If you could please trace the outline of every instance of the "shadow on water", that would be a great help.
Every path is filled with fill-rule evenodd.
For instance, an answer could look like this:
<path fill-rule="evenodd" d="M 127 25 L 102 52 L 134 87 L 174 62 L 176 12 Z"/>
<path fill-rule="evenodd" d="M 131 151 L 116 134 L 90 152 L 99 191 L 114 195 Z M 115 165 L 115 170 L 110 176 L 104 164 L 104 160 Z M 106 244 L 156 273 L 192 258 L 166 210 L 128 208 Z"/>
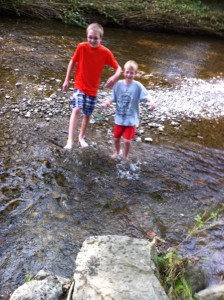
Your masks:
<path fill-rule="evenodd" d="M 63 80 L 68 61 L 73 51 L 75 40 L 71 38 L 76 30 L 79 41 L 83 36 L 83 31 L 58 24 L 53 27 L 41 25 L 31 21 L 14 23 L 3 32 L 3 28 L 8 22 L 1 20 L 1 34 L 5 41 L 3 48 L 9 49 L 12 42 L 18 51 L 17 60 L 18 64 L 14 64 L 13 50 L 8 50 L 7 55 L 2 58 L 1 73 L 2 84 L 0 93 L 2 106 L 6 107 L 1 116 L 0 131 L 1 158 L 0 173 L 1 184 L 0 195 L 0 272 L 1 299 L 5 299 L 19 285 L 23 283 L 26 275 L 35 275 L 42 267 L 62 276 L 71 277 L 75 267 L 75 258 L 84 240 L 91 235 L 116 234 L 148 239 L 152 232 L 166 241 L 167 247 L 181 244 L 180 251 L 186 256 L 198 258 L 198 264 L 205 269 L 211 283 L 220 281 L 224 273 L 223 238 L 223 213 L 210 223 L 210 227 L 186 239 L 189 231 L 195 224 L 195 216 L 223 210 L 224 184 L 223 131 L 222 104 L 221 79 L 216 83 L 207 83 L 206 78 L 220 75 L 223 65 L 220 60 L 221 66 L 214 62 L 222 56 L 221 47 L 218 41 L 208 41 L 195 38 L 156 35 L 108 29 L 105 44 L 112 48 L 122 64 L 127 58 L 134 59 L 133 52 L 137 58 L 142 71 L 141 81 L 153 86 L 151 92 L 158 104 L 158 110 L 151 118 L 162 118 L 167 113 L 165 122 L 166 130 L 158 132 L 145 123 L 145 135 L 151 132 L 154 140 L 153 144 L 133 142 L 129 162 L 113 161 L 109 158 L 113 148 L 108 130 L 112 124 L 103 125 L 99 122 L 90 125 L 87 138 L 90 142 L 90 148 L 82 150 L 76 144 L 71 151 L 64 151 L 63 146 L 67 136 L 68 114 L 56 115 L 48 121 L 39 115 L 32 118 L 26 118 L 21 114 L 12 110 L 10 105 L 23 103 L 23 97 L 27 97 L 31 88 L 31 95 L 35 94 L 34 101 L 27 104 L 29 107 L 59 87 L 49 83 L 49 78 L 53 75 Z M 219 106 L 211 105 L 211 118 L 201 120 L 195 117 L 197 110 L 201 115 L 200 97 L 203 91 L 210 102 L 209 87 L 216 87 L 214 94 Z M 191 112 L 186 119 L 178 120 L 178 115 L 183 113 L 181 99 L 186 93 L 190 100 L 185 102 L 185 112 Z M 175 87 L 187 77 L 203 77 L 203 81 L 184 82 L 180 89 Z M 20 79 L 25 85 L 23 92 L 13 87 Z M 38 95 L 38 88 L 45 85 L 47 79 L 49 84 L 46 93 L 42 90 Z M 202 50 L 204 54 L 195 68 L 193 66 Z M 171 124 L 173 120 L 178 121 L 176 125 Z M 21 104 L 20 113 L 25 108 Z M 192 109 L 192 100 L 196 102 Z M 62 38 L 61 31 L 66 32 Z M 10 33 L 14 38 L 10 40 Z"/>

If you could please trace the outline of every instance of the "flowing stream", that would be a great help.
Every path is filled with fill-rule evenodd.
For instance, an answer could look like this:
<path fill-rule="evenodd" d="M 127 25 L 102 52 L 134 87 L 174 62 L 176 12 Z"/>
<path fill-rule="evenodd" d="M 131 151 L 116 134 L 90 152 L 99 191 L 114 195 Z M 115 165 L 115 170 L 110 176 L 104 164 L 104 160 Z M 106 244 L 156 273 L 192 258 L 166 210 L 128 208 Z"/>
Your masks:
<path fill-rule="evenodd" d="M 66 277 L 71 277 L 74 271 L 76 256 L 84 240 L 91 235 L 117 234 L 149 239 L 155 236 L 166 242 L 160 246 L 165 248 L 178 246 L 180 253 L 188 257 L 204 270 L 210 284 L 221 282 L 224 275 L 224 241 L 223 237 L 224 223 L 223 205 L 224 195 L 224 79 L 223 40 L 203 37 L 161 34 L 106 28 L 103 44 L 111 49 L 122 66 L 129 59 L 135 59 L 139 65 L 139 80 L 149 89 L 153 100 L 157 105 L 156 110 L 149 114 L 143 110 L 142 123 L 142 142 L 133 141 L 129 163 L 110 161 L 110 155 L 113 151 L 112 136 L 113 112 L 100 109 L 100 102 L 111 93 L 102 86 L 112 71 L 104 69 L 98 105 L 87 134 L 90 148 L 82 150 L 75 144 L 70 153 L 63 149 L 67 136 L 67 130 L 70 113 L 70 91 L 66 94 L 60 91 L 68 63 L 77 43 L 85 40 L 85 30 L 55 22 L 1 18 L 0 27 L 1 64 L 0 69 L 0 100 L 1 106 L 0 141 L 1 151 L 0 174 L 0 299 L 7 299 L 12 291 L 24 282 L 26 275 L 34 275 L 43 268 Z M 201 216 L 203 227 L 195 234 L 187 235 L 198 224 L 195 219 L 199 220 Z M 145 143 L 144 138 L 151 136 L 153 143 Z M 211 220 L 203 225 L 204 220 L 212 216 Z"/>

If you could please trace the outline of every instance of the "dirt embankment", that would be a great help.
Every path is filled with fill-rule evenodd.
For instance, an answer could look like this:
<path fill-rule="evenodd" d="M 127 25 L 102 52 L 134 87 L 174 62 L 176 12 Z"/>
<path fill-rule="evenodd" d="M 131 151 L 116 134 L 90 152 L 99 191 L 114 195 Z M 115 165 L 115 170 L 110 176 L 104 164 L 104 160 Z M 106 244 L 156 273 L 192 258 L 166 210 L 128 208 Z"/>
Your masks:
<path fill-rule="evenodd" d="M 192 1 L 192 3 L 182 1 L 178 4 L 174 1 L 147 1 L 142 1 L 135 3 L 127 0 L 122 2 L 118 0 L 112 1 L 103 1 L 94 0 L 90 2 L 84 0 L 77 3 L 60 3 L 52 1 L 28 1 L 17 1 L 16 6 L 11 3 L 0 3 L 0 15 L 8 14 L 23 17 L 27 17 L 43 19 L 57 19 L 65 23 L 78 25 L 83 27 L 92 22 L 99 22 L 105 26 L 110 26 L 137 30 L 141 30 L 153 32 L 163 32 L 200 35 L 212 35 L 224 38 L 224 4 L 217 3 L 207 0 L 202 2 Z"/>

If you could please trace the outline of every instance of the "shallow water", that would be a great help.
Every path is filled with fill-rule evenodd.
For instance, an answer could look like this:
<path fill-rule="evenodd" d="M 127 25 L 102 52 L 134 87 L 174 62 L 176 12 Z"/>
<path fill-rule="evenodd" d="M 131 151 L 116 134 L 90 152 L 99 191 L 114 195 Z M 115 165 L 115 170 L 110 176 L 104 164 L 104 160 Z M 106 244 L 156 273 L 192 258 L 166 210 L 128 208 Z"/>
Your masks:
<path fill-rule="evenodd" d="M 224 273 L 223 238 L 223 212 L 215 219 L 210 222 L 211 226 L 186 239 L 190 229 L 195 225 L 195 216 L 223 210 L 224 189 L 223 122 L 223 43 L 219 39 L 153 34 L 114 29 L 106 29 L 105 44 L 112 49 L 122 65 L 127 59 L 137 59 L 141 72 L 140 80 L 149 88 L 153 98 L 157 104 L 157 109 L 152 115 L 152 121 L 161 122 L 165 127 L 165 131 L 159 132 L 144 123 L 145 136 L 152 135 L 153 144 L 133 142 L 129 162 L 125 164 L 111 161 L 109 156 L 113 150 L 111 133 L 112 120 L 103 123 L 97 119 L 90 125 L 87 137 L 91 147 L 82 151 L 76 144 L 71 152 L 64 152 L 63 147 L 66 140 L 69 113 L 54 116 L 48 121 L 37 116 L 25 118 L 10 109 L 10 105 L 21 103 L 23 98 L 35 95 L 34 100 L 30 98 L 30 104 L 57 91 L 61 84 L 50 80 L 52 76 L 63 81 L 67 65 L 76 43 L 84 38 L 84 30 L 55 23 L 36 22 L 31 20 L 1 19 L 0 26 L 1 48 L 3 52 L 0 76 L 1 80 L 0 94 L 2 107 L 1 124 L 1 163 L 0 238 L 1 244 L 0 270 L 1 299 L 5 299 L 19 285 L 23 283 L 26 275 L 35 274 L 41 269 L 45 268 L 62 276 L 71 277 L 75 267 L 75 259 L 83 241 L 91 235 L 117 234 L 149 239 L 152 233 L 167 241 L 165 247 L 180 245 L 181 253 L 192 258 L 197 257 L 197 264 L 201 266 L 208 275 L 210 284 L 220 281 Z M 15 83 L 20 81 L 24 84 L 22 89 L 15 88 Z M 106 71 L 103 75 L 103 82 L 110 72 Z M 46 87 L 45 91 L 40 89 L 41 85 Z M 6 94 L 13 98 L 6 99 Z"/>

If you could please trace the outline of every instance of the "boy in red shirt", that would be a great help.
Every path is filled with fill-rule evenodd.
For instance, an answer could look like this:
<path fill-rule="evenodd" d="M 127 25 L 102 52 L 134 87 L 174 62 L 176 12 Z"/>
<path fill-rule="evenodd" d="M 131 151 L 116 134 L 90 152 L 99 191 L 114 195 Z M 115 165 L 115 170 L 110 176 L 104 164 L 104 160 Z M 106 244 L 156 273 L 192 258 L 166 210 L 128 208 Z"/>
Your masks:
<path fill-rule="evenodd" d="M 97 23 L 92 23 L 87 28 L 87 42 L 79 43 L 69 63 L 64 83 L 63 84 L 63 90 L 67 91 L 69 87 L 69 82 L 71 74 L 76 66 L 76 71 L 74 77 L 74 90 L 72 100 L 72 104 L 73 108 L 69 124 L 69 130 L 67 143 L 64 149 L 71 149 L 74 141 L 74 136 L 81 110 L 84 114 L 79 135 L 79 142 L 82 148 L 88 146 L 84 138 L 87 127 L 97 99 L 97 94 L 100 82 L 101 74 L 105 65 L 112 67 L 115 71 L 114 75 L 108 79 L 105 86 L 108 88 L 114 85 L 121 73 L 121 68 L 110 50 L 101 44 L 104 31 L 102 26 Z"/>

